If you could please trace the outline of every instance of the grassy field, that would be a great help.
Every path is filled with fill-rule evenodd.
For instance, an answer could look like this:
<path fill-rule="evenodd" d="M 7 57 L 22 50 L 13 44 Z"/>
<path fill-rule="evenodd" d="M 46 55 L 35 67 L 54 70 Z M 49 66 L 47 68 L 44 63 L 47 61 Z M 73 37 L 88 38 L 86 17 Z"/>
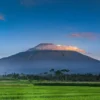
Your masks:
<path fill-rule="evenodd" d="M 95 87 L 91 86 L 35 86 L 25 81 L 19 81 L 21 82 L 15 81 L 1 81 L 0 84 L 0 100 L 100 100 L 100 88 L 99 86 Z"/>

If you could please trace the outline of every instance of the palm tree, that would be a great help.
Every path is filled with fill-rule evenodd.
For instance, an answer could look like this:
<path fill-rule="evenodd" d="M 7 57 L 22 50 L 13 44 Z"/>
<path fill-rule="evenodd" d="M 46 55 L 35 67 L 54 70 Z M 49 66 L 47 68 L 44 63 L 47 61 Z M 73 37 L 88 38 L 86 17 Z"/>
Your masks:
<path fill-rule="evenodd" d="M 62 69 L 61 71 L 63 74 L 65 78 L 66 81 L 67 79 L 66 73 L 67 73 L 71 70 L 67 69 Z"/>
<path fill-rule="evenodd" d="M 58 81 L 60 78 L 60 77 L 62 74 L 61 70 L 57 70 L 56 72 L 55 70 L 55 76 L 56 74 Z"/>
<path fill-rule="evenodd" d="M 50 69 L 51 79 L 53 79 L 53 77 L 55 70 L 54 69 Z"/>
<path fill-rule="evenodd" d="M 51 68 L 50 72 L 54 72 L 56 70 L 52 69 Z"/>
<path fill-rule="evenodd" d="M 69 72 L 71 70 L 67 69 L 62 69 L 61 71 L 65 73 L 65 72 Z"/>

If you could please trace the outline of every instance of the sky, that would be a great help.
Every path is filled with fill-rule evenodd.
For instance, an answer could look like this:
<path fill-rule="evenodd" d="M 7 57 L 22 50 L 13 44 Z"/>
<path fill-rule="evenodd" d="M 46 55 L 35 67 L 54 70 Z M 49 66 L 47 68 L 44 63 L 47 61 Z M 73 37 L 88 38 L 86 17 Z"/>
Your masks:
<path fill-rule="evenodd" d="M 24 51 L 37 45 L 40 43 L 51 43 L 65 45 L 69 45 L 76 46 L 80 48 L 85 50 L 89 55 L 95 58 L 100 59 L 100 8 L 100 0 L 0 0 L 0 58 L 8 56 L 19 52 Z"/>

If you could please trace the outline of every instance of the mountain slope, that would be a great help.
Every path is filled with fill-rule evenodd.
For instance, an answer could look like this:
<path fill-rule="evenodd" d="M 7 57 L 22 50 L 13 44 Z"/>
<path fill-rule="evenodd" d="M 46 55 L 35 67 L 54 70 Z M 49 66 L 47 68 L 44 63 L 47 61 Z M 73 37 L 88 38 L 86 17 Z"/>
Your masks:
<path fill-rule="evenodd" d="M 94 59 L 80 53 L 75 51 L 69 50 L 49 50 L 52 48 L 46 49 L 36 49 L 36 47 L 31 49 L 30 49 L 27 51 L 16 54 L 6 58 L 1 59 L 0 62 L 0 73 L 4 73 L 5 72 L 10 73 L 14 72 L 19 73 L 39 73 L 47 71 L 51 69 L 52 68 L 57 69 L 61 69 L 65 68 L 70 70 L 71 73 L 88 73 L 99 74 L 100 72 L 100 61 Z M 38 47 L 40 47 L 39 45 Z M 46 45 L 47 47 L 47 44 Z"/>

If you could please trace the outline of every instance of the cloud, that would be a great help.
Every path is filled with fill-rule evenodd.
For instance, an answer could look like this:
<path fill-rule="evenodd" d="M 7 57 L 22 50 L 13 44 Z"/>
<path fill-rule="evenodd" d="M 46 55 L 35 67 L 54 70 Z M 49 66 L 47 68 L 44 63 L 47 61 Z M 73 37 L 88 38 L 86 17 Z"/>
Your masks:
<path fill-rule="evenodd" d="M 4 21 L 5 19 L 3 15 L 1 13 L 0 15 L 0 20 Z"/>
<path fill-rule="evenodd" d="M 97 37 L 95 33 L 87 32 L 84 32 L 80 33 L 71 33 L 69 36 L 72 38 L 78 38 L 91 39 L 96 39 Z"/>

